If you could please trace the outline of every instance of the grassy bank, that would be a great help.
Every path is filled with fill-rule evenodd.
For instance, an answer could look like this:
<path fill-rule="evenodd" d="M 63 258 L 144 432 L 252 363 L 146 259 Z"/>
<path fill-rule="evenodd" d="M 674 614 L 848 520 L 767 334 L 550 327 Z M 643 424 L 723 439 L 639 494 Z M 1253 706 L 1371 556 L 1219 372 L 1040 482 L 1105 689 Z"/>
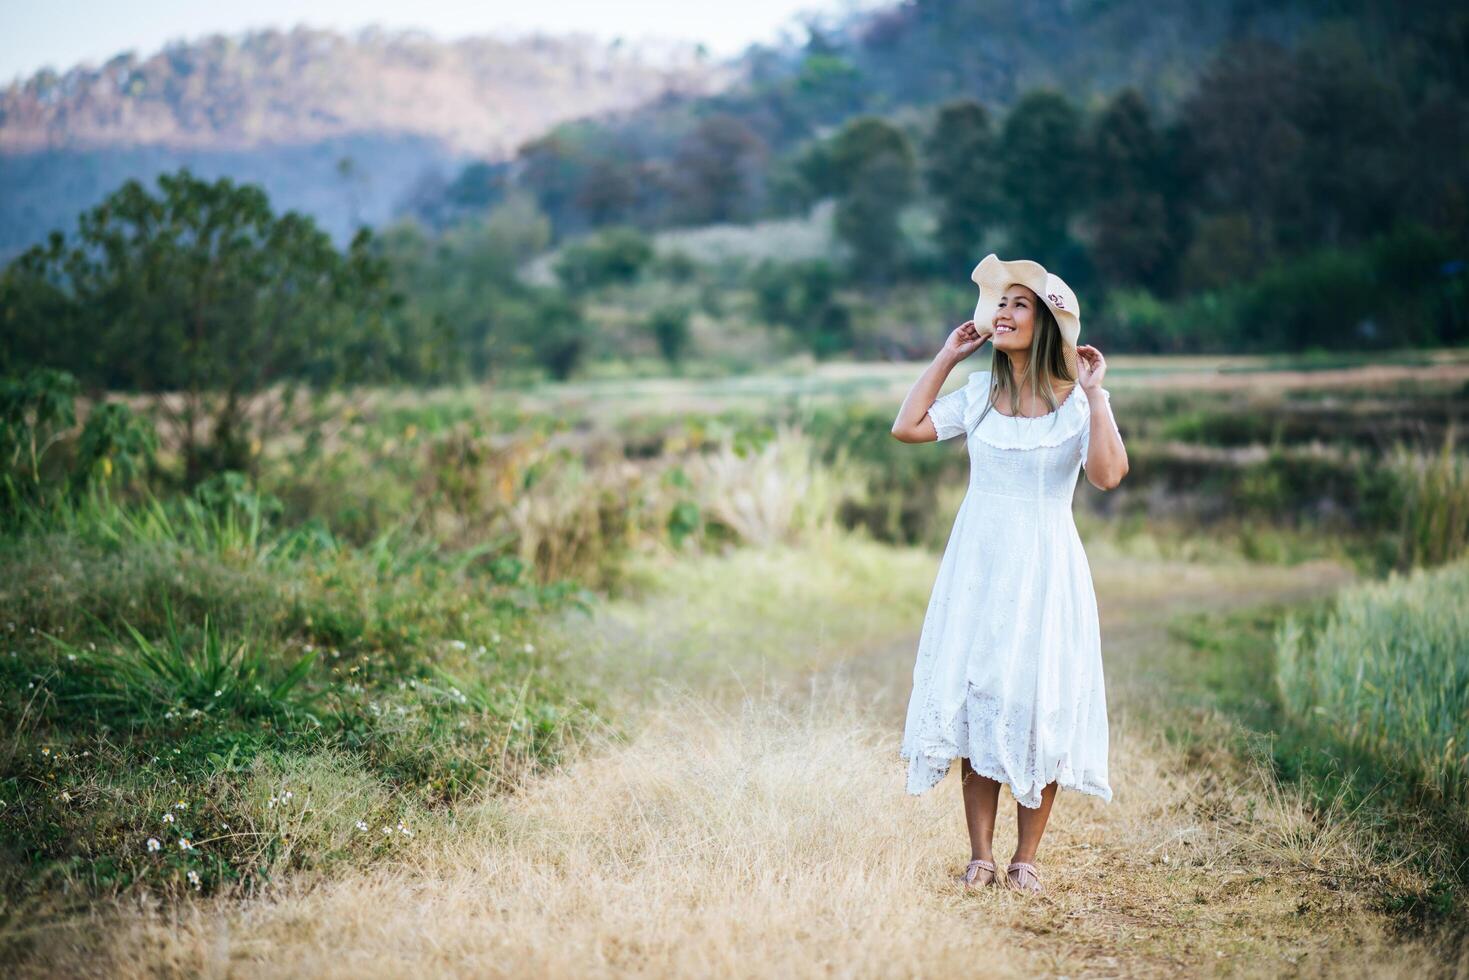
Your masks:
<path fill-rule="evenodd" d="M 347 546 L 321 526 L 279 527 L 262 514 L 261 497 L 245 492 L 206 505 L 198 498 L 124 507 L 97 498 L 34 518 L 0 539 L 0 725 L 7 734 L 0 748 L 0 882 L 7 939 L 69 907 L 136 888 L 160 892 L 253 890 L 288 873 L 317 872 L 389 851 L 433 810 L 470 794 L 512 785 L 527 773 L 555 764 L 578 731 L 596 721 L 591 693 L 572 686 L 539 635 L 539 619 L 578 598 L 572 588 L 534 583 L 521 566 L 441 550 L 410 535 L 386 533 L 361 547 Z"/>
<path fill-rule="evenodd" d="M 1172 688 L 1184 711 L 1167 727 L 1174 740 L 1205 761 L 1223 743 L 1241 761 L 1264 760 L 1283 783 L 1301 790 L 1317 812 L 1338 814 L 1361 834 L 1373 861 L 1413 872 L 1375 893 L 1377 906 L 1407 931 L 1456 943 L 1469 936 L 1469 827 L 1458 770 L 1464 699 L 1453 694 L 1464 669 L 1462 564 L 1433 574 L 1349 588 L 1339 598 L 1301 606 L 1276 604 L 1245 612 L 1189 614 L 1172 627 L 1189 654 L 1167 666 Z"/>

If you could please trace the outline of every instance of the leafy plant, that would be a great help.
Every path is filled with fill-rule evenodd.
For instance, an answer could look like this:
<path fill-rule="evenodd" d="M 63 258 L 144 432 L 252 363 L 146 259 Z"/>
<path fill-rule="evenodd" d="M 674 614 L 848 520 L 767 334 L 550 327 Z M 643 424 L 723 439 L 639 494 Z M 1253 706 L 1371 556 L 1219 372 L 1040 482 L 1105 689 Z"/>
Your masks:
<path fill-rule="evenodd" d="M 305 712 L 312 699 L 300 688 L 318 654 L 315 648 L 307 651 L 288 665 L 282 665 L 249 641 L 225 639 L 206 614 L 198 639 L 189 638 L 178 629 L 170 606 L 165 603 L 166 633 L 160 641 L 150 640 L 129 623 L 123 623 L 131 643 L 117 641 L 111 649 L 81 648 L 52 637 L 54 643 L 105 680 L 107 687 L 96 696 L 123 704 L 132 712 L 148 718 L 170 711 L 226 712 L 240 718 L 280 717 Z M 103 631 L 117 639 L 104 625 Z"/>

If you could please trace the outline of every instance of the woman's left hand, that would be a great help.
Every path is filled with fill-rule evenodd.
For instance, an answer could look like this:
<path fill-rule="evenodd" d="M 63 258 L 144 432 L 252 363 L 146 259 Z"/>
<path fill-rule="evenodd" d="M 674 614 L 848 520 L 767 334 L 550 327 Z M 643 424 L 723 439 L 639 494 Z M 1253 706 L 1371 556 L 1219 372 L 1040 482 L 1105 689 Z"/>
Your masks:
<path fill-rule="evenodd" d="M 1076 348 L 1079 374 L 1078 382 L 1083 388 L 1089 391 L 1095 391 L 1100 387 L 1106 371 L 1106 362 L 1101 352 L 1093 346 L 1087 345 L 1080 345 Z"/>

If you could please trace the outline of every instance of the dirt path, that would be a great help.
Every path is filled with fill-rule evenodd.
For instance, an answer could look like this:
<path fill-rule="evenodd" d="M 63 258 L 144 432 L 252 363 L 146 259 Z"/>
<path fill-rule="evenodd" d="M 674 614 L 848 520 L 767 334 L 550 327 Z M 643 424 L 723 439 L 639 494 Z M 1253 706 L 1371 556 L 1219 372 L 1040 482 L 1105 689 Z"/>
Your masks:
<path fill-rule="evenodd" d="M 602 745 L 513 798 L 466 808 L 452 822 L 423 832 L 404 862 L 314 884 L 303 882 L 247 905 L 199 903 L 170 918 L 132 910 L 99 926 L 109 937 L 100 959 L 53 964 L 83 972 L 241 976 L 1057 976 L 1431 976 L 1428 951 L 1395 941 L 1368 907 L 1366 891 L 1394 871 L 1368 866 L 1340 821 L 1320 821 L 1268 778 L 1221 755 L 1186 757 L 1141 723 L 1162 658 L 1177 655 L 1164 626 L 1175 612 L 1323 594 L 1347 577 L 1334 565 L 1250 568 L 1119 559 L 1093 564 L 1102 606 L 1112 723 L 1112 803 L 1062 792 L 1038 859 L 1048 893 L 1032 899 L 997 890 L 963 897 L 950 880 L 967 858 L 956 772 L 923 798 L 906 797 L 897 745 L 911 673 L 913 637 L 879 639 L 851 655 L 741 678 L 742 697 L 659 684 L 633 739 Z M 1014 847 L 1013 801 L 1004 793 L 996 851 L 1003 859 Z"/>

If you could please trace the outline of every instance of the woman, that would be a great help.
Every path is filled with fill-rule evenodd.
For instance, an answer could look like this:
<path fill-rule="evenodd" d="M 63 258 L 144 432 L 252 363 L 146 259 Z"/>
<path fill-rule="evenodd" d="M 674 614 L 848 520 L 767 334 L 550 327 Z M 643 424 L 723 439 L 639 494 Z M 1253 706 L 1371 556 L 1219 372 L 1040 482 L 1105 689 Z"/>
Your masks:
<path fill-rule="evenodd" d="M 1097 609 L 1089 567 L 1070 509 L 1079 466 L 1098 489 L 1114 489 L 1128 471 L 1127 456 L 1104 389 L 1105 359 L 1093 346 L 1076 347 L 1080 315 L 1074 294 L 1061 279 L 1030 260 L 1001 261 L 992 253 L 971 274 L 981 292 L 974 319 L 958 326 L 907 395 L 892 431 L 903 442 L 926 442 L 966 434 L 971 467 L 968 488 L 950 533 L 923 625 L 902 745 L 910 794 L 919 795 L 942 780 L 955 756 L 961 756 L 962 789 L 972 857 L 961 880 L 966 890 L 998 880 L 991 848 L 1000 784 L 1007 783 L 1017 802 L 1018 843 L 1002 883 L 1030 893 L 1042 890 L 1035 855 L 1059 784 L 1111 801 L 1107 772 L 1108 733 Z M 991 369 L 971 373 L 964 387 L 935 400 L 949 372 L 988 340 L 994 344 Z"/>

